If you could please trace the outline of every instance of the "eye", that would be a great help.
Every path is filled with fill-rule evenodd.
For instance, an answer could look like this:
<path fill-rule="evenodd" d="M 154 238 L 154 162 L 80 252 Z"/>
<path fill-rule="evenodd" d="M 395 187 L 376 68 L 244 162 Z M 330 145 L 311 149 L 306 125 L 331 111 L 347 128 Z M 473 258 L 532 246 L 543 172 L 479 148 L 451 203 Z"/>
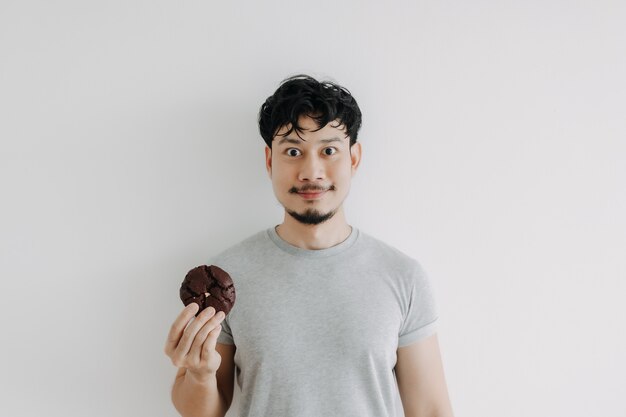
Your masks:
<path fill-rule="evenodd" d="M 337 151 L 337 149 L 333 147 L 328 147 L 324 149 L 324 151 L 325 155 L 329 156 L 335 154 Z"/>
<path fill-rule="evenodd" d="M 296 148 L 290 148 L 285 152 L 290 156 L 294 156 L 292 157 L 298 156 L 300 155 L 300 151 Z"/>

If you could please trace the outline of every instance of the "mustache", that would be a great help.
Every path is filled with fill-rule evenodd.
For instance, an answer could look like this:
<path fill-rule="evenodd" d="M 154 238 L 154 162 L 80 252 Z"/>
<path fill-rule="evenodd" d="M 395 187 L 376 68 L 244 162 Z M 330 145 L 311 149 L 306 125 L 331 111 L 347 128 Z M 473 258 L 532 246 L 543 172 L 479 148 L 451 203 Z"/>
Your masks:
<path fill-rule="evenodd" d="M 332 185 L 328 188 L 324 188 L 316 185 L 306 185 L 299 189 L 298 190 L 295 186 L 289 189 L 289 193 L 296 193 L 315 192 L 334 191 L 336 186 Z"/>

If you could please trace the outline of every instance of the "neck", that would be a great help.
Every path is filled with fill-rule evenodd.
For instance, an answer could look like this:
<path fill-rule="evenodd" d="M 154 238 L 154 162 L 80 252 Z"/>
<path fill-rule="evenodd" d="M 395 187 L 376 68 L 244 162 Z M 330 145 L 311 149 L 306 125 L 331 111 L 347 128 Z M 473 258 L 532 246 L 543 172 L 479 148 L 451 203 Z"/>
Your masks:
<path fill-rule="evenodd" d="M 284 221 L 276 229 L 279 236 L 285 241 L 292 245 L 303 249 L 314 250 L 326 249 L 336 245 L 347 239 L 353 229 L 348 225 L 345 218 L 342 206 L 331 219 L 317 225 L 312 225 L 302 224 L 285 212 Z"/>

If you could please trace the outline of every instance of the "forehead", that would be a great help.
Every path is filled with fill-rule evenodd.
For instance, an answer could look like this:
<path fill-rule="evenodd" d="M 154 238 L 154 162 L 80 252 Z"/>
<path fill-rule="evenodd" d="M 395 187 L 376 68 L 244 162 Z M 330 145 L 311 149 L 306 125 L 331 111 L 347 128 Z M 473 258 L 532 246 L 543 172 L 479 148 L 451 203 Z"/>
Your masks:
<path fill-rule="evenodd" d="M 301 145 L 305 143 L 314 144 L 319 144 L 324 145 L 330 143 L 338 144 L 343 143 L 348 143 L 348 138 L 346 137 L 336 136 L 328 138 L 321 138 L 316 140 L 312 140 L 305 137 L 303 141 L 300 137 L 292 137 L 290 135 L 286 137 L 275 137 L 276 145 L 278 146 L 290 144 Z"/>
<path fill-rule="evenodd" d="M 317 143 L 323 144 L 330 143 L 349 143 L 349 139 L 346 133 L 345 126 L 340 124 L 338 120 L 332 121 L 319 130 L 315 121 L 309 117 L 301 116 L 298 121 L 299 126 L 303 131 L 292 130 L 287 136 L 283 136 L 293 127 L 290 123 L 280 128 L 274 137 L 275 144 L 280 145 L 290 144 Z"/>

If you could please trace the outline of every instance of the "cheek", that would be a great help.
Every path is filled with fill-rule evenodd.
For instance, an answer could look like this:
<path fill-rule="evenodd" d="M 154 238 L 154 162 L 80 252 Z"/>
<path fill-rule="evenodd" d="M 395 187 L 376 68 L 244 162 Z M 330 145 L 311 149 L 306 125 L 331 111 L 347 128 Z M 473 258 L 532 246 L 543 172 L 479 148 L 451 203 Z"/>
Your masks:
<path fill-rule="evenodd" d="M 291 180 L 291 171 L 290 167 L 282 164 L 274 164 L 272 172 L 272 182 L 277 185 L 289 183 Z"/>
<path fill-rule="evenodd" d="M 344 182 L 350 179 L 351 177 L 351 166 L 349 162 L 344 161 L 341 165 L 337 166 L 333 169 L 334 175 L 337 181 L 341 181 Z"/>

